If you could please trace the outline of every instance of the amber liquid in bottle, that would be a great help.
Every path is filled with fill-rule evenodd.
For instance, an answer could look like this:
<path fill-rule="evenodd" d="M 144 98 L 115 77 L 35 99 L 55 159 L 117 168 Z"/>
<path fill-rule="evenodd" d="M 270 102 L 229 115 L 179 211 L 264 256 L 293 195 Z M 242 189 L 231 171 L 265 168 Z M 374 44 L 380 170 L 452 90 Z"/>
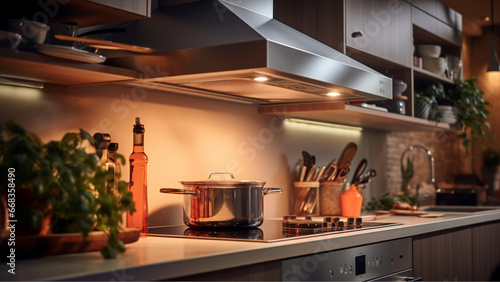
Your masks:
<path fill-rule="evenodd" d="M 127 214 L 127 227 L 132 228 L 140 228 L 141 237 L 146 237 L 148 229 L 148 212 L 147 189 L 147 168 L 148 158 L 144 151 L 144 125 L 140 124 L 140 118 L 136 118 L 136 123 L 133 130 L 134 136 L 134 142 L 133 151 L 129 158 L 130 164 L 130 177 L 129 190 L 131 191 L 136 211 L 131 214 Z"/>

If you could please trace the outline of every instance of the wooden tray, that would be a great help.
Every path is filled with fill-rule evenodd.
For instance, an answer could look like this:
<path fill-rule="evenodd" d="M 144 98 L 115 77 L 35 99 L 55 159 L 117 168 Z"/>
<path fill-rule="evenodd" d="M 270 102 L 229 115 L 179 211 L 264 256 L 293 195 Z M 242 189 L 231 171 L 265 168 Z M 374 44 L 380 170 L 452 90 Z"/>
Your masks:
<path fill-rule="evenodd" d="M 0 249 L 2 254 L 10 254 L 10 248 L 15 248 L 15 252 L 16 258 L 29 258 L 54 255 L 74 253 L 96 251 L 100 251 L 103 247 L 107 245 L 108 237 L 101 231 L 95 231 L 89 233 L 86 239 L 84 241 L 82 234 L 78 233 L 54 234 L 26 236 L 16 236 L 15 241 L 15 247 L 8 247 L 6 238 L 2 238 L 2 243 Z M 135 228 L 126 228 L 119 233 L 119 239 L 125 244 L 136 242 L 140 236 L 140 230 Z"/>
<path fill-rule="evenodd" d="M 446 215 L 442 213 L 429 213 L 425 211 L 421 211 L 417 210 L 418 211 L 403 210 L 399 210 L 393 209 L 391 210 L 374 210 L 373 212 L 375 219 L 377 218 L 393 215 L 400 215 L 417 216 L 427 218 L 433 218 L 442 217 Z"/>
<path fill-rule="evenodd" d="M 416 210 L 417 211 L 405 210 L 392 209 L 389 211 L 393 214 L 398 215 L 402 215 L 415 216 L 424 215 L 428 213 L 426 211 L 422 211 Z"/>

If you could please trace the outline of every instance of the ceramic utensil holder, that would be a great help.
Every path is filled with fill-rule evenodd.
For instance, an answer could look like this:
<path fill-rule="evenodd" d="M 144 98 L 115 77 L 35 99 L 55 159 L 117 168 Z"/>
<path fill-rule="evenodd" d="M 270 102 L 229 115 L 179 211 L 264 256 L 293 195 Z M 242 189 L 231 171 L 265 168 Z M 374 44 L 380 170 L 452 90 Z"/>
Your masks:
<path fill-rule="evenodd" d="M 320 183 L 319 191 L 320 197 L 320 215 L 341 215 L 341 210 L 340 197 L 346 184 L 346 182 L 329 181 L 325 181 Z"/>

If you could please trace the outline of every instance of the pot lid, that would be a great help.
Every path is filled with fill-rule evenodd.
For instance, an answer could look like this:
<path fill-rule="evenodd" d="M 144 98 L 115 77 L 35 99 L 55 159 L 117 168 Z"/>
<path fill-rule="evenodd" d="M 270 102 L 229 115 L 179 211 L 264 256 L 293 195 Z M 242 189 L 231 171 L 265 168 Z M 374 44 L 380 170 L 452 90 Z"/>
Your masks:
<path fill-rule="evenodd" d="M 181 184 L 186 185 L 222 185 L 226 186 L 243 185 L 257 185 L 262 186 L 266 183 L 265 181 L 243 180 L 236 180 L 232 173 L 226 172 L 215 172 L 210 174 L 207 180 L 193 181 L 180 181 Z"/>

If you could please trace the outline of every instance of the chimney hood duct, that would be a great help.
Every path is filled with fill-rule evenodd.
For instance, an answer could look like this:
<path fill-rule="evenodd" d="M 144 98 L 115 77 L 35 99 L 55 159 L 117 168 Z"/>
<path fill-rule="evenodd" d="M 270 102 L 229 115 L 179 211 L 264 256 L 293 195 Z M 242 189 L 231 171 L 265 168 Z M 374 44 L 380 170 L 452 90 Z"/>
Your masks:
<path fill-rule="evenodd" d="M 130 54 L 119 56 L 108 56 L 108 64 L 139 70 L 143 73 L 143 79 L 128 84 L 149 88 L 230 100 L 246 103 L 266 104 L 304 102 L 369 100 L 392 99 L 392 80 L 385 76 L 318 41 L 280 22 L 273 18 L 273 0 L 201 0 L 190 3 L 161 7 L 153 11 L 151 18 L 131 22 L 124 33 L 113 34 L 108 40 L 148 47 L 156 51 L 151 54 Z"/>

